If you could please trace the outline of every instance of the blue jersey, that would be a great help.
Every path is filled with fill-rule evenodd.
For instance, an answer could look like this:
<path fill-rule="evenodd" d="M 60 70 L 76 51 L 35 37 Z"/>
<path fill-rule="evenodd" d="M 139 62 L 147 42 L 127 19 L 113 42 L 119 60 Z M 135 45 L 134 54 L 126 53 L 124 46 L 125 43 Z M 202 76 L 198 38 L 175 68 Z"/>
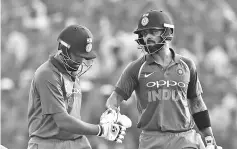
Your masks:
<path fill-rule="evenodd" d="M 151 55 L 146 55 L 137 60 L 130 63 L 126 68 L 120 77 L 116 85 L 115 91 L 122 96 L 125 100 L 129 98 L 134 90 L 137 98 L 137 107 L 140 115 L 137 127 L 144 130 L 153 131 L 165 131 L 176 132 L 185 131 L 190 129 L 194 127 L 194 122 L 191 115 L 189 110 L 188 99 L 192 99 L 196 97 L 202 93 L 202 89 L 199 81 L 195 65 L 193 61 L 180 55 L 175 53 L 172 48 L 171 50 L 173 57 L 173 59 L 171 63 L 168 67 L 164 69 L 159 63 L 155 62 Z"/>
<path fill-rule="evenodd" d="M 76 118 L 79 119 L 81 118 L 80 114 L 81 104 L 81 92 L 79 84 L 79 79 L 75 77 L 75 80 L 72 80 L 71 76 L 67 73 L 63 65 L 57 60 L 53 57 L 50 57 L 50 59 L 40 66 L 36 71 L 33 79 L 31 84 L 29 96 L 28 111 L 28 120 L 29 134 L 31 138 L 35 136 L 40 138 L 49 139 L 53 139 L 68 140 L 75 139 L 81 137 L 81 135 L 71 133 L 60 129 L 55 122 L 53 118 L 53 114 L 64 112 L 67 113 Z"/>

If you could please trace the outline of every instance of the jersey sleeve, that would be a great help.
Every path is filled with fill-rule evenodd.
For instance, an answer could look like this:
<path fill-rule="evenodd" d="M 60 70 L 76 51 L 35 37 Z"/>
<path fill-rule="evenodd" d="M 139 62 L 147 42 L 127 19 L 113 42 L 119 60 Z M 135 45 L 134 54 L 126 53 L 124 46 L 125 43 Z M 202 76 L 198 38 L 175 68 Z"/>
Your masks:
<path fill-rule="evenodd" d="M 192 99 L 198 96 L 203 93 L 203 92 L 199 79 L 195 63 L 191 60 L 187 59 L 186 62 L 189 67 L 190 71 L 190 81 L 188 85 L 187 96 L 188 99 Z"/>
<path fill-rule="evenodd" d="M 115 88 L 115 92 L 122 96 L 124 99 L 125 100 L 129 99 L 132 93 L 136 88 L 138 85 L 138 75 L 139 69 L 141 65 L 141 59 L 137 60 L 130 63 L 129 63 L 122 73 L 119 79 L 116 84 Z"/>
<path fill-rule="evenodd" d="M 53 114 L 63 112 L 67 112 L 66 110 L 66 106 L 64 100 L 63 92 L 61 89 L 62 83 L 60 79 L 60 75 L 58 73 L 58 75 L 52 72 L 44 72 L 35 76 L 35 83 L 36 89 L 38 93 L 41 102 L 42 112 L 44 114 Z"/>

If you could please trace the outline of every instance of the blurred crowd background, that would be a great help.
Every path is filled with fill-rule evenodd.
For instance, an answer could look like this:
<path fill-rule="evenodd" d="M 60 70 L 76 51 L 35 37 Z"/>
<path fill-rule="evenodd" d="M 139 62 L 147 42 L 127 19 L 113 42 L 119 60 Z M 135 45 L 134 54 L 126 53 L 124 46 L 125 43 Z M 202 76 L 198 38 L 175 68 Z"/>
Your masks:
<path fill-rule="evenodd" d="M 27 121 L 27 110 L 29 86 L 34 72 L 38 66 L 48 59 L 49 55 L 57 52 L 57 37 L 60 31 L 66 26 L 70 24 L 77 23 L 87 26 L 92 32 L 94 36 L 94 40 L 93 49 L 96 51 L 98 59 L 94 60 L 94 64 L 90 70 L 85 75 L 81 77 L 81 83 L 83 94 L 82 119 L 87 122 L 98 123 L 100 115 L 104 112 L 106 100 L 112 91 L 115 84 L 122 71 L 129 62 L 145 54 L 138 49 L 135 40 L 138 37 L 132 33 L 136 27 L 140 16 L 145 12 L 151 9 L 156 9 L 166 11 L 173 19 L 175 27 L 175 36 L 172 45 L 176 52 L 192 58 L 196 63 L 201 83 L 204 91 L 203 96 L 208 108 L 210 112 L 212 124 L 216 140 L 225 149 L 237 149 L 237 54 L 237 0 L 231 0 L 142 0 L 45 0 L 1 0 L 1 58 L 1 144 L 10 149 L 26 149 L 28 140 Z M 119 145 L 94 136 L 88 136 L 89 139 L 94 149 L 136 149 L 138 146 L 138 142 L 140 130 L 136 129 L 136 125 L 138 116 L 136 108 L 136 101 L 133 95 L 127 102 L 123 103 L 121 109 L 122 113 L 127 115 L 133 120 L 133 127 L 129 128 L 123 144 Z"/>

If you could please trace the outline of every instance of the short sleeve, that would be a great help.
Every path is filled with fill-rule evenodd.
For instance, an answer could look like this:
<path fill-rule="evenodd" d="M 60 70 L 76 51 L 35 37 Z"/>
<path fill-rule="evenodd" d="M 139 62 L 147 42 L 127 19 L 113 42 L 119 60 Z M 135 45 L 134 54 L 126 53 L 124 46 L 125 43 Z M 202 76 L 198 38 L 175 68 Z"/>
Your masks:
<path fill-rule="evenodd" d="M 48 72 L 44 71 L 46 72 L 41 72 L 41 73 L 35 76 L 35 84 L 37 92 L 38 92 L 41 103 L 42 111 L 43 114 L 53 114 L 62 112 L 66 112 L 66 105 L 65 105 L 63 93 L 61 89 L 62 83 L 60 79 L 60 75 L 53 72 Z"/>
<path fill-rule="evenodd" d="M 137 61 L 132 61 L 134 62 L 129 63 L 122 73 L 118 81 L 117 80 L 115 91 L 125 99 L 123 100 L 127 100 L 131 95 L 138 85 L 138 75 L 139 69 L 141 65 L 141 63 L 138 59 Z"/>
<path fill-rule="evenodd" d="M 190 72 L 190 81 L 188 86 L 187 97 L 188 99 L 192 99 L 198 96 L 203 93 L 203 92 L 199 79 L 195 63 L 191 60 L 187 59 L 189 60 L 186 60 L 187 65 L 189 66 Z"/>

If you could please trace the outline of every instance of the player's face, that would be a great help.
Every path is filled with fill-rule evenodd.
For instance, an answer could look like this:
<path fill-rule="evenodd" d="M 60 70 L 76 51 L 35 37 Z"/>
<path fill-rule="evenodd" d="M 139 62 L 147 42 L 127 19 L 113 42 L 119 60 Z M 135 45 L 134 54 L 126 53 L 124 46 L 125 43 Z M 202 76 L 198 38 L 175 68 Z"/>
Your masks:
<path fill-rule="evenodd" d="M 68 64 L 73 67 L 75 68 L 80 66 L 82 63 L 84 59 L 85 58 L 80 57 L 82 56 L 71 54 L 73 53 L 69 53 L 70 59 L 72 59 L 68 61 Z"/>
<path fill-rule="evenodd" d="M 93 60 L 87 60 L 79 55 L 75 55 L 71 53 L 70 55 L 70 59 L 71 59 L 68 63 L 71 67 L 75 68 L 80 72 L 79 76 L 80 75 L 84 74 L 87 70 L 89 70 L 93 63 Z"/>
<path fill-rule="evenodd" d="M 82 63 L 82 62 L 84 58 L 82 58 L 82 57 L 78 55 L 79 56 L 72 54 L 70 54 L 72 60 L 78 63 Z"/>
<path fill-rule="evenodd" d="M 141 34 L 145 43 L 149 45 L 154 45 L 154 44 L 162 42 L 162 40 L 161 36 L 163 32 L 163 30 L 153 29 L 147 29 L 149 30 L 145 30 L 141 31 Z"/>

